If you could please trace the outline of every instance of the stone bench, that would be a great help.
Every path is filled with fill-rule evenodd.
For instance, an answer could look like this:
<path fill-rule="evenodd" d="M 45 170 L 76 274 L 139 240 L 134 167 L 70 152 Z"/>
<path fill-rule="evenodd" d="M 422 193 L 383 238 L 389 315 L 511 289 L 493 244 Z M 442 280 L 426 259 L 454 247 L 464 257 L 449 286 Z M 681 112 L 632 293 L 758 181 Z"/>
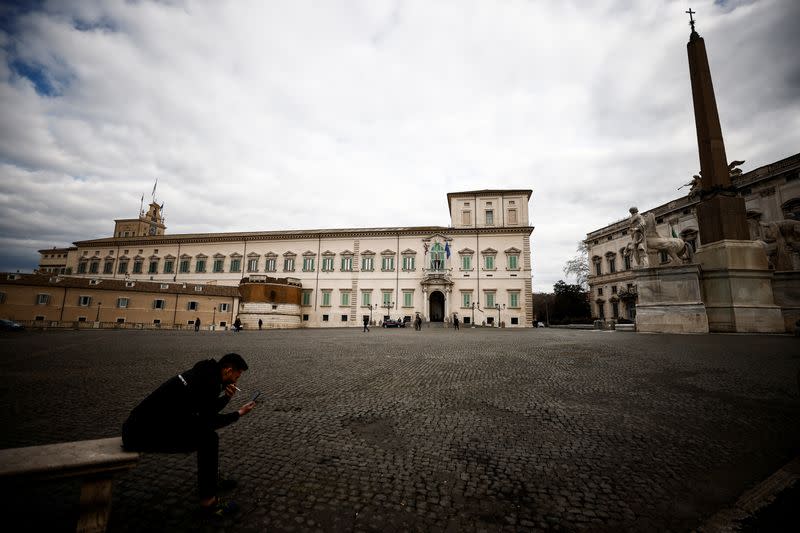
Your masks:
<path fill-rule="evenodd" d="M 621 324 L 617 323 L 616 325 L 615 323 L 615 330 L 617 331 L 634 332 L 636 331 L 635 326 L 636 325 L 632 323 L 630 324 Z"/>
<path fill-rule="evenodd" d="M 76 532 L 105 532 L 111 508 L 113 481 L 115 475 L 133 468 L 138 462 L 139 454 L 123 451 L 121 437 L 7 449 L 0 450 L 0 481 L 4 484 L 12 483 L 16 480 L 44 480 L 83 477 L 80 499 L 80 512 Z"/>

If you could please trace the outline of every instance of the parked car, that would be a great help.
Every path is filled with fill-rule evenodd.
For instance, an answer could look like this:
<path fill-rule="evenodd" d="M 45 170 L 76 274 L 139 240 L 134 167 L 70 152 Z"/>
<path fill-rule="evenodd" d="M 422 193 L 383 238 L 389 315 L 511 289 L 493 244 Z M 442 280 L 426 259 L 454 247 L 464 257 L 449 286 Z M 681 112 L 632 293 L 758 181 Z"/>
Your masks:
<path fill-rule="evenodd" d="M 402 319 L 388 319 L 383 322 L 383 327 L 386 328 L 393 327 L 397 327 L 401 328 L 405 327 L 405 324 Z"/>
<path fill-rule="evenodd" d="M 23 326 L 13 321 L 5 319 L 0 319 L 0 330 L 15 331 L 21 331 L 25 329 Z"/>

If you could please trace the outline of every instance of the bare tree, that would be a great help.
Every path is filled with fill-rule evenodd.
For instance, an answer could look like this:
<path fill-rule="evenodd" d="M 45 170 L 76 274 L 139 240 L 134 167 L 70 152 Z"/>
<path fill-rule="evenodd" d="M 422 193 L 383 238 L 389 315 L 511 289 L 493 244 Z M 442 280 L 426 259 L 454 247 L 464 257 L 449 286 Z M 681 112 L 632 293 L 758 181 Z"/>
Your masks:
<path fill-rule="evenodd" d="M 588 289 L 588 277 L 590 272 L 590 268 L 588 256 L 588 246 L 585 241 L 579 241 L 577 248 L 578 255 L 567 261 L 563 267 L 563 271 L 566 276 L 574 276 L 577 285 L 584 289 Z"/>

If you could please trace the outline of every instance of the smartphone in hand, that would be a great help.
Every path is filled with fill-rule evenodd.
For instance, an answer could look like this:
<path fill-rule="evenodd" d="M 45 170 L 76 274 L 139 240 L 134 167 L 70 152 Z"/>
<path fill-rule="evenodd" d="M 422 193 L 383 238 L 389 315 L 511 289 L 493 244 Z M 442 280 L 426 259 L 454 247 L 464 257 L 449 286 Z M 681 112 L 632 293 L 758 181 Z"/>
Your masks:
<path fill-rule="evenodd" d="M 251 402 L 256 402 L 260 395 L 261 395 L 261 391 L 257 391 L 253 396 L 251 399 Z"/>

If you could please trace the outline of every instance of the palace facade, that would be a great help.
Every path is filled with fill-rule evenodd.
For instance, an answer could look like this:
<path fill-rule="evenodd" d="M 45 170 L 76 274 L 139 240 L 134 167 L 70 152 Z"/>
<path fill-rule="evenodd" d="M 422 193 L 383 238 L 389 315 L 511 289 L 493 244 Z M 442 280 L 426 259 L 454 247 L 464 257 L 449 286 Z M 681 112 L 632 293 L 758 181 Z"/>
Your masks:
<path fill-rule="evenodd" d="M 242 283 L 281 278 L 301 287 L 298 327 L 360 327 L 365 316 L 375 323 L 390 318 L 411 320 L 418 314 L 426 321 L 438 322 L 449 321 L 456 315 L 466 324 L 472 323 L 513 327 L 531 326 L 533 321 L 529 211 L 531 190 L 483 190 L 448 193 L 447 199 L 451 223 L 448 227 L 434 226 L 188 234 L 168 235 L 160 206 L 154 201 L 137 218 L 116 220 L 112 237 L 75 242 L 71 247 L 40 250 L 39 272 L 95 280 L 149 281 L 167 285 L 176 284 L 238 286 Z M 196 301 L 193 312 L 208 312 Z M 259 315 L 247 312 L 249 320 L 257 320 Z M 244 312 L 244 301 L 238 301 L 239 311 Z M 264 306 L 265 321 L 271 306 Z M 223 319 L 229 324 L 236 313 Z"/>
<path fill-rule="evenodd" d="M 588 233 L 584 242 L 587 246 L 590 271 L 588 281 L 592 312 L 597 319 L 614 320 L 622 318 L 631 320 L 635 319 L 635 304 L 637 296 L 631 259 L 622 252 L 630 241 L 629 218 L 625 219 Z M 772 267 L 776 269 L 776 245 L 764 229 L 768 224 L 789 218 L 800 220 L 800 153 L 768 165 L 760 167 L 732 178 L 733 184 L 741 196 L 745 198 L 750 239 L 763 241 Z M 658 233 L 664 237 L 679 236 L 691 244 L 695 250 L 703 244 L 700 240 L 695 209 L 700 199 L 683 196 L 641 214 L 654 213 Z M 794 270 L 800 269 L 800 257 L 794 253 Z M 661 259 L 662 264 L 668 261 L 663 253 Z M 781 282 L 778 271 L 774 282 Z"/>

